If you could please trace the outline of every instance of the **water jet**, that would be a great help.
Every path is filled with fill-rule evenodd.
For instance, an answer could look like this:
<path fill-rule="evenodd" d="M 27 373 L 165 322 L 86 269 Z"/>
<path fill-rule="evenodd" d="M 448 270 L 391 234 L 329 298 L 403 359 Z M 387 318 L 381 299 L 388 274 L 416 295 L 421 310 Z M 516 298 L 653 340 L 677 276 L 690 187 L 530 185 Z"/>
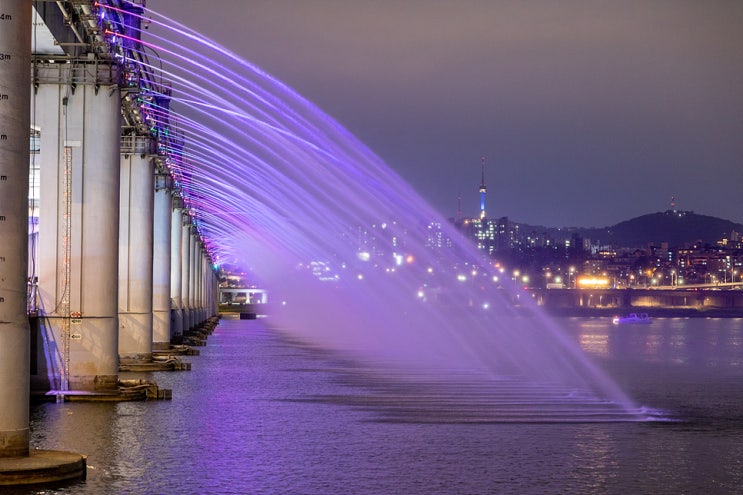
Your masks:
<path fill-rule="evenodd" d="M 224 269 L 250 273 L 258 283 L 272 292 L 271 327 L 321 347 L 341 351 L 377 370 L 394 370 L 395 376 L 414 382 L 422 369 L 431 384 L 460 371 L 500 395 L 524 390 L 520 420 L 590 420 L 596 416 L 569 408 L 545 415 L 544 403 L 579 403 L 583 412 L 611 405 L 613 420 L 644 420 L 647 416 L 563 334 L 557 323 L 543 314 L 517 284 L 501 276 L 495 263 L 480 252 L 367 147 L 336 122 L 290 88 L 211 41 L 150 9 L 150 28 L 143 44 L 154 69 L 173 87 L 170 111 L 185 144 L 182 149 L 165 150 L 174 177 L 189 199 L 188 207 Z M 148 118 L 157 121 L 165 110 L 150 104 L 145 110 Z M 489 407 L 496 412 L 504 401 L 494 400 Z M 433 237 L 447 239 L 443 245 L 431 241 Z"/>

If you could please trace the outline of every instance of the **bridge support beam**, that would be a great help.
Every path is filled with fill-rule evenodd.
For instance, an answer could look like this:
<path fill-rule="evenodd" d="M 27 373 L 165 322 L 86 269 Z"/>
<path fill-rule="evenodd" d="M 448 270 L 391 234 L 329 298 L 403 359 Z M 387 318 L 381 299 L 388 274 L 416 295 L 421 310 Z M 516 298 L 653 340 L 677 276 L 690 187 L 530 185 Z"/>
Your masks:
<path fill-rule="evenodd" d="M 6 15 L 0 22 L 0 50 L 6 55 L 0 62 L 0 240 L 0 352 L 0 458 L 29 455 L 29 390 L 28 377 L 30 370 L 29 349 L 30 343 L 27 310 L 28 204 L 29 137 L 30 119 L 29 107 L 30 89 L 28 72 L 31 56 L 31 2 L 0 0 L 0 12 Z"/>
<path fill-rule="evenodd" d="M 121 156 L 121 185 L 119 235 L 119 285 L 118 289 L 119 319 L 118 351 L 121 364 L 131 364 L 151 362 L 153 344 L 153 238 L 154 206 L 154 166 L 149 155 L 150 139 L 142 136 L 128 136 L 134 140 L 133 152 Z"/>
<path fill-rule="evenodd" d="M 37 379 L 48 380 L 47 387 L 63 390 L 108 391 L 118 389 L 118 273 L 120 146 L 120 91 L 115 67 L 102 64 L 81 67 L 74 64 L 35 64 L 34 75 L 37 88 L 33 102 L 36 123 L 40 130 L 40 210 L 38 259 L 41 334 L 53 352 L 40 356 Z"/>
<path fill-rule="evenodd" d="M 171 338 L 171 250 L 171 229 L 173 200 L 172 192 L 167 186 L 167 176 L 158 174 L 156 180 L 154 204 L 153 259 L 152 304 L 153 350 L 166 350 L 170 348 Z"/>

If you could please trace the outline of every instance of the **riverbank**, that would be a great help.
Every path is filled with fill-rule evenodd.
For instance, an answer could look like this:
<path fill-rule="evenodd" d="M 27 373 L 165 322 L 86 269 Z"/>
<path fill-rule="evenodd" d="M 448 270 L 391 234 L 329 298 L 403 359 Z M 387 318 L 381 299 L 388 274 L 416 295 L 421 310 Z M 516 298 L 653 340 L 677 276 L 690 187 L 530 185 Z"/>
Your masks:
<path fill-rule="evenodd" d="M 632 313 L 646 313 L 652 318 L 743 318 L 743 308 L 677 308 L 649 307 L 609 308 L 583 307 L 562 307 L 558 308 L 545 308 L 546 312 L 552 316 L 565 317 L 604 317 L 611 318 Z"/>

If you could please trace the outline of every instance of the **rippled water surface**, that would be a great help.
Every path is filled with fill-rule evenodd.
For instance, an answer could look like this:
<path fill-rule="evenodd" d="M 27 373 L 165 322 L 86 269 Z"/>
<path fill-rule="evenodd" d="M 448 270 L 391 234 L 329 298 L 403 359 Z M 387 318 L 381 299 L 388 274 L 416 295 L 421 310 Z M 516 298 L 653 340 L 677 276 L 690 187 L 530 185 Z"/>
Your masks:
<path fill-rule="evenodd" d="M 88 455 L 88 479 L 62 488 L 33 490 L 29 493 L 108 494 L 628 494 L 743 494 L 743 319 L 656 319 L 651 325 L 615 327 L 609 320 L 576 318 L 559 320 L 581 348 L 614 378 L 634 400 L 672 421 L 627 422 L 593 417 L 586 421 L 517 421 L 518 412 L 509 413 L 505 422 L 493 412 L 518 394 L 514 391 L 496 397 L 481 380 L 457 379 L 455 388 L 425 375 L 404 381 L 356 366 L 330 354 L 293 344 L 267 329 L 260 320 L 223 320 L 198 356 L 184 358 L 192 363 L 192 371 L 139 375 L 122 373 L 121 378 L 144 376 L 173 391 L 173 400 L 110 404 L 76 403 L 35 405 L 32 409 L 32 447 L 82 452 Z"/>

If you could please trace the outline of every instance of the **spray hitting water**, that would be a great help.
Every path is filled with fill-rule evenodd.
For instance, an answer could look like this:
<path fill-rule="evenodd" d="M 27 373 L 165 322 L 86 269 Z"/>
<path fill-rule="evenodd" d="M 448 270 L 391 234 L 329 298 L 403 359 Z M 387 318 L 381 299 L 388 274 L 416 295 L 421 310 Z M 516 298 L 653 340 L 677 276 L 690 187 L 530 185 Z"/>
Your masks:
<path fill-rule="evenodd" d="M 170 149 L 160 149 L 185 195 L 206 243 L 224 267 L 253 274 L 270 292 L 274 306 L 267 324 L 302 340 L 353 357 L 378 384 L 386 383 L 387 404 L 405 404 L 411 393 L 398 390 L 400 376 L 417 385 L 416 408 L 427 407 L 431 418 L 449 418 L 443 411 L 459 410 L 457 417 L 464 421 L 528 421 L 643 420 L 648 418 L 535 306 L 529 297 L 420 198 L 416 192 L 358 140 L 312 104 L 275 79 L 188 28 L 150 10 L 145 14 L 152 27 L 130 63 L 149 64 L 148 70 L 160 78 L 154 86 L 173 90 L 140 96 L 138 103 L 147 123 L 173 133 Z M 477 405 L 466 397 L 478 397 Z"/>

